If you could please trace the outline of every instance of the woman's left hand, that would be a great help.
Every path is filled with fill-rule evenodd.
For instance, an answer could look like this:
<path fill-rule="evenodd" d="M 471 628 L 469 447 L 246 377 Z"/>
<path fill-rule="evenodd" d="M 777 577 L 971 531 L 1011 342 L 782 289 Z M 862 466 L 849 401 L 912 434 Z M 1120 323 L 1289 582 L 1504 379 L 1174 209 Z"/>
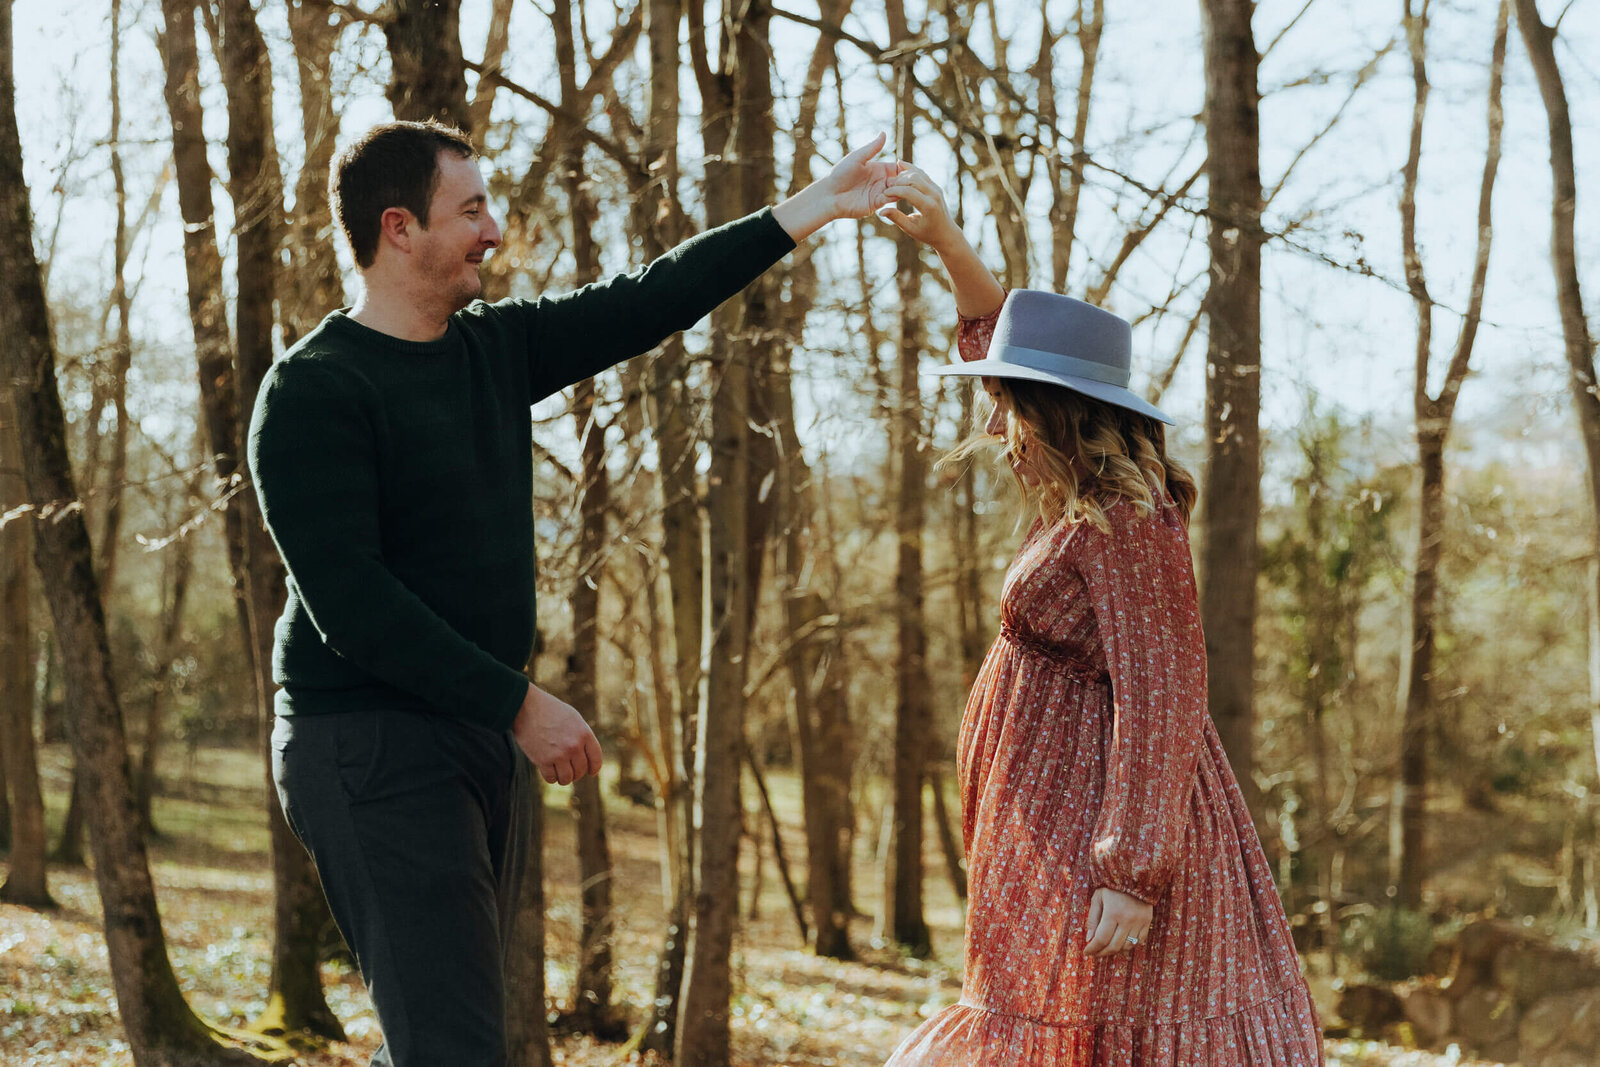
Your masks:
<path fill-rule="evenodd" d="M 1086 930 L 1089 937 L 1083 951 L 1085 956 L 1096 958 L 1109 956 L 1132 949 L 1145 942 L 1153 918 L 1153 907 L 1140 899 L 1103 886 L 1096 890 L 1092 896 Z"/>

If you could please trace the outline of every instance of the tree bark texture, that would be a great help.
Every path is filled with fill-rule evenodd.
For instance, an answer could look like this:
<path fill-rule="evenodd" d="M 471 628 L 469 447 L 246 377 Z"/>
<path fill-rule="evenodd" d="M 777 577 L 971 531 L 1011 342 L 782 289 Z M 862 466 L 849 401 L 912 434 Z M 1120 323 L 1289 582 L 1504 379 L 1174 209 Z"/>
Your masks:
<path fill-rule="evenodd" d="M 1428 393 L 1432 346 L 1432 304 L 1416 234 L 1417 193 L 1429 86 L 1426 68 L 1427 0 L 1417 10 L 1406 0 L 1405 26 L 1412 63 L 1414 98 L 1408 156 L 1403 171 L 1400 205 L 1403 255 L 1407 283 L 1417 314 L 1413 403 L 1418 452 L 1419 504 L 1418 538 L 1413 566 L 1409 650 L 1403 665 L 1400 776 L 1393 813 L 1398 816 L 1398 854 L 1390 858 L 1398 905 L 1419 909 L 1427 870 L 1425 847 L 1427 785 L 1440 568 L 1443 554 L 1445 450 L 1460 389 L 1465 379 L 1481 315 L 1492 238 L 1491 201 L 1499 163 L 1502 120 L 1500 98 L 1508 31 L 1508 6 L 1502 2 L 1492 52 L 1488 98 L 1488 135 L 1477 217 L 1477 247 L 1468 306 L 1439 396 Z"/>
<path fill-rule="evenodd" d="M 170 591 L 164 598 L 161 635 L 155 673 L 147 706 L 136 783 L 136 802 L 142 829 L 148 834 L 154 831 L 153 800 L 158 778 L 158 760 L 172 686 L 173 672 L 182 636 L 182 623 L 193 566 L 193 537 L 181 536 L 167 548 L 170 574 Z M 195 490 L 190 499 L 198 499 L 199 493 Z"/>
<path fill-rule="evenodd" d="M 235 315 L 237 412 L 252 412 L 258 390 L 271 363 L 283 219 L 283 186 L 272 133 L 271 74 L 266 47 L 249 0 L 219 0 L 220 59 L 229 112 L 227 143 L 229 193 L 234 203 L 237 270 Z M 252 492 L 243 492 L 244 567 L 248 623 L 246 638 L 254 673 L 274 879 L 274 939 L 272 975 L 267 1007 L 254 1026 L 265 1033 L 278 1034 L 304 1030 L 331 1039 L 343 1039 L 343 1028 L 325 1002 L 318 963 L 319 941 L 329 913 L 309 857 L 289 828 L 271 786 L 271 756 L 268 744 L 272 707 L 270 670 L 273 628 L 286 599 L 285 573 Z M 234 455 L 243 455 L 242 438 L 234 437 Z"/>
<path fill-rule="evenodd" d="M 0 901 L 36 907 L 54 907 L 48 888 L 46 824 L 33 726 L 34 682 L 29 652 L 34 645 L 30 624 L 29 556 L 32 515 L 26 511 L 6 522 L 2 517 L 28 503 L 18 428 L 10 381 L 0 381 L 0 636 L 0 755 L 3 759 L 4 787 L 8 793 L 9 871 L 0 892 Z"/>
<path fill-rule="evenodd" d="M 1210 711 L 1258 826 L 1261 821 L 1261 802 L 1253 779 L 1254 647 L 1259 547 L 1261 448 L 1259 424 L 1261 349 L 1260 311 L 1262 215 L 1257 74 L 1259 59 L 1251 27 L 1254 0 L 1202 0 L 1209 226 L 1210 286 L 1206 301 L 1209 324 L 1206 397 L 1207 450 L 1200 524 L 1204 532 L 1199 570 L 1201 605 L 1208 654 Z"/>
<path fill-rule="evenodd" d="M 112 303 L 116 313 L 116 332 L 112 349 L 112 364 L 103 388 L 108 391 L 112 413 L 112 437 L 104 484 L 101 534 L 97 548 L 97 572 L 103 595 L 110 596 L 114 590 L 127 474 L 129 419 L 127 404 L 127 380 L 132 360 L 131 305 L 126 276 L 129 245 L 127 218 L 127 194 L 120 141 L 122 118 L 120 86 L 121 0 L 111 0 L 110 87 L 110 128 L 108 138 L 114 202 Z M 91 417 L 98 421 L 101 412 L 97 407 Z"/>
<path fill-rule="evenodd" d="M 1535 0 L 1515 0 L 1519 32 L 1530 57 L 1547 116 L 1552 182 L 1552 220 L 1551 255 L 1571 391 L 1587 462 L 1590 494 L 1595 516 L 1594 553 L 1600 559 L 1600 399 L 1594 363 L 1594 344 L 1585 314 L 1577 265 L 1575 227 L 1577 189 L 1571 118 L 1562 76 L 1554 50 L 1556 30 L 1542 22 Z M 1591 630 L 1590 710 L 1597 768 L 1600 769 L 1600 630 Z M 1600 568 L 1590 568 L 1595 601 L 1600 604 Z"/>
<path fill-rule="evenodd" d="M 708 505 L 709 531 L 708 615 L 712 631 L 707 700 L 700 716 L 696 757 L 696 873 L 674 1063 L 724 1067 L 730 1062 L 731 948 L 737 917 L 739 852 L 742 823 L 740 787 L 749 628 L 770 506 L 751 507 L 757 470 L 772 470 L 775 458 L 767 438 L 756 448 L 750 424 L 766 422 L 766 412 L 758 410 L 756 386 L 770 361 L 766 331 L 776 310 L 771 278 L 757 282 L 713 313 L 711 452 Z M 770 201 L 774 191 L 772 95 L 768 62 L 770 12 L 765 4 L 730 4 L 724 11 L 721 57 L 714 72 L 706 52 L 701 4 L 696 0 L 689 9 L 691 51 L 703 104 L 702 134 L 705 148 L 707 224 L 712 227 Z"/>
<path fill-rule="evenodd" d="M 896 234 L 896 279 L 900 309 L 898 337 L 898 391 L 892 438 L 898 462 L 895 502 L 895 529 L 898 547 L 895 592 L 897 647 L 890 870 L 886 874 L 883 932 L 915 956 L 926 957 L 932 952 L 930 932 L 923 911 L 923 786 L 926 776 L 927 742 L 932 722 L 924 610 L 923 543 L 926 509 L 927 456 L 924 447 L 919 367 L 926 341 L 921 296 L 923 268 L 917 244 L 904 234 Z M 911 80 L 902 73 L 898 81 L 899 106 L 904 117 L 896 157 L 912 161 L 914 100 Z M 887 6 L 891 39 L 902 41 L 911 38 L 901 1 L 892 0 Z"/>
<path fill-rule="evenodd" d="M 609 479 L 605 461 L 605 425 L 598 419 L 595 384 L 591 378 L 577 384 L 573 411 L 581 452 L 580 529 L 576 572 L 569 603 L 573 618 L 573 650 L 567 665 L 566 695 L 581 712 L 590 716 L 598 730 L 599 608 L 609 504 Z M 607 838 L 605 809 L 598 779 L 590 776 L 574 784 L 572 798 L 575 814 L 582 901 L 579 958 L 572 1003 L 564 1021 L 570 1029 L 605 1037 L 622 1037 L 623 1026 L 612 1005 L 612 863 Z M 560 168 L 572 229 L 576 288 L 600 278 L 599 253 L 592 230 L 599 214 L 585 173 L 583 140 L 569 134 Z M 552 17 L 562 102 L 573 107 L 578 95 L 571 1 L 555 0 Z"/>
<path fill-rule="evenodd" d="M 694 883 L 693 773 L 698 726 L 704 699 L 705 548 L 696 471 L 695 399 L 688 378 L 688 354 L 681 334 L 672 336 L 653 358 L 648 376 L 649 402 L 658 457 L 657 483 L 662 507 L 663 558 L 668 580 L 668 604 L 674 643 L 673 703 L 662 720 L 660 761 L 668 777 L 658 799 L 665 851 L 662 862 L 669 878 L 669 903 L 656 970 L 655 994 L 639 1040 L 640 1049 L 669 1057 L 675 1047 Z M 648 262 L 682 239 L 686 226 L 678 201 L 677 129 L 680 112 L 680 32 L 683 19 L 682 0 L 647 0 L 643 12 L 649 59 L 647 112 L 642 149 L 651 183 L 635 192 L 632 225 Z"/>
<path fill-rule="evenodd" d="M 796 426 L 791 349 L 782 345 L 774 350 L 772 370 L 767 380 L 768 406 L 779 441 L 777 476 L 777 538 L 781 550 L 784 612 L 789 641 L 786 656 L 794 700 L 796 740 L 801 773 L 803 818 L 807 848 L 807 893 L 812 915 L 812 947 L 818 956 L 854 959 L 848 936 L 849 900 L 843 895 L 848 883 L 851 758 L 843 667 L 843 637 L 838 618 L 827 612 L 824 598 L 810 587 L 819 571 L 814 532 L 817 504 L 813 473 L 805 458 Z M 823 80 L 835 61 L 835 40 L 821 33 L 809 63 L 794 135 L 794 157 L 788 192 L 793 196 L 808 183 L 815 150 L 814 133 Z M 798 340 L 816 296 L 817 274 L 809 245 L 796 250 L 789 264 L 789 290 L 777 335 Z M 849 13 L 852 0 L 827 0 L 820 9 L 821 20 L 838 25 Z"/>
<path fill-rule="evenodd" d="M 329 61 L 343 29 L 343 21 L 331 20 L 328 8 L 315 0 L 289 0 L 288 23 L 298 71 L 305 159 L 296 180 L 294 209 L 290 217 L 286 237 L 289 267 L 280 297 L 284 346 L 291 346 L 332 310 L 344 304 L 344 292 L 335 250 L 334 225 L 329 198 L 330 168 L 339 129 L 339 117 L 334 107 Z"/>
<path fill-rule="evenodd" d="M 545 956 L 545 891 L 543 869 L 543 782 L 536 770 L 529 775 L 526 866 L 518 900 L 518 915 L 504 965 L 504 979 L 508 1002 L 507 1023 L 507 1067 L 553 1067 L 546 1013 Z"/>
<path fill-rule="evenodd" d="M 416 121 L 436 119 L 471 134 L 471 115 L 467 104 L 464 60 L 460 40 L 459 17 L 460 0 L 396 0 L 382 26 L 391 56 L 392 75 L 387 92 L 396 119 Z"/>
<path fill-rule="evenodd" d="M 248 1054 L 220 1046 L 185 1002 L 167 957 L 147 856 L 137 825 L 121 708 L 115 690 L 104 616 L 86 524 L 72 476 L 45 296 L 32 245 L 32 222 L 15 113 L 11 5 L 0 2 L 0 277 L 5 291 L 0 292 L 0 371 L 13 387 L 28 497 L 39 519 L 35 531 L 34 555 L 65 659 L 69 736 L 77 765 L 84 769 L 85 804 L 112 977 L 125 1033 L 138 1065 L 206 1065 L 253 1061 Z"/>

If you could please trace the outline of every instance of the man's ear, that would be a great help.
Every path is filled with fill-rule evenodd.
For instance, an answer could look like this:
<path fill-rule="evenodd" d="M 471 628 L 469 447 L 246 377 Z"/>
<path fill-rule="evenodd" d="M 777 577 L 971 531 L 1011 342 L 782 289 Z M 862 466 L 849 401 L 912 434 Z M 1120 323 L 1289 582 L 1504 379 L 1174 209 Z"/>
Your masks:
<path fill-rule="evenodd" d="M 392 245 L 400 252 L 410 253 L 412 236 L 418 225 L 415 216 L 408 210 L 398 207 L 391 207 L 384 210 L 380 218 L 380 236 L 382 240 Z"/>

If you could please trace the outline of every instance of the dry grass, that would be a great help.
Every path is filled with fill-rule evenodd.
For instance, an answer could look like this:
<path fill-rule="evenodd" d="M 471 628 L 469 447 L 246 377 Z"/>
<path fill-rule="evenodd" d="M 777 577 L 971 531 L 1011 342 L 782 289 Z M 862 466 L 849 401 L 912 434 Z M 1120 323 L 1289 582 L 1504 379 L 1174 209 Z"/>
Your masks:
<path fill-rule="evenodd" d="M 911 1028 L 959 996 L 961 910 L 948 884 L 930 875 L 928 915 L 939 957 L 925 964 L 869 947 L 870 919 L 860 919 L 852 932 L 864 960 L 845 964 L 817 959 L 805 951 L 769 855 L 755 916 L 743 922 L 735 951 L 734 1036 L 737 1062 L 755 1067 L 876 1067 Z M 243 1027 L 263 1009 L 270 957 L 270 891 L 259 766 L 250 753 L 215 750 L 198 752 L 181 785 L 157 801 L 156 820 L 164 835 L 152 845 L 154 872 L 173 965 L 192 1004 L 205 1018 L 224 1026 Z M 99 920 L 99 904 L 90 872 L 56 868 L 50 886 L 61 908 L 49 913 L 0 904 L 0 1064 L 126 1067 L 132 1063 L 117 1021 Z M 608 796 L 617 903 L 617 1002 L 631 1023 L 638 1024 L 653 990 L 653 965 L 663 908 L 653 812 Z M 565 790 L 546 790 L 549 980 L 552 1011 L 570 996 L 578 925 L 578 874 Z M 358 1067 L 378 1044 L 377 1024 L 358 976 L 331 964 L 323 972 L 330 1004 L 345 1024 L 351 1040 L 300 1056 L 305 1067 Z M 1342 1041 L 1329 1046 L 1332 1067 L 1426 1067 L 1465 1061 Z M 589 1067 L 632 1062 L 612 1047 L 573 1035 L 555 1039 L 555 1062 L 566 1067 Z M 775 775 L 772 785 L 792 863 L 802 858 L 796 781 Z M 67 791 L 66 754 L 53 745 L 45 753 L 46 784 L 55 826 Z M 869 910 L 876 897 L 870 865 L 863 856 L 856 872 L 859 903 Z M 753 850 L 746 848 L 743 909 L 747 916 L 755 878 Z"/>

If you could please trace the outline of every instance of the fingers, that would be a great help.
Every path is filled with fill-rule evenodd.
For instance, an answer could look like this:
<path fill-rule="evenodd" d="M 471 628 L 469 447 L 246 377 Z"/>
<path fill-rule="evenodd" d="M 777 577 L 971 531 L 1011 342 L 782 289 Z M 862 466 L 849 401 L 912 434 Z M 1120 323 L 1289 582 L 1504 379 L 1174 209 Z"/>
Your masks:
<path fill-rule="evenodd" d="M 908 234 L 914 236 L 915 223 L 912 218 L 894 206 L 887 206 L 876 212 L 879 216 L 889 221 L 897 227 Z"/>
<path fill-rule="evenodd" d="M 540 764 L 538 769 L 547 783 L 565 786 L 569 785 L 588 775 L 599 775 L 603 764 L 603 752 L 592 731 L 586 729 L 581 739 L 572 744 L 565 754 Z"/>
<path fill-rule="evenodd" d="M 1108 898 L 1105 889 L 1096 891 L 1092 897 L 1086 926 L 1087 938 L 1083 951 L 1086 957 L 1100 958 L 1131 950 L 1144 942 L 1150 927 L 1150 917 L 1136 910 L 1130 912 L 1117 897 Z"/>
<path fill-rule="evenodd" d="M 880 132 L 873 140 L 859 148 L 847 154 L 843 162 L 860 162 L 870 159 L 883 149 L 887 141 L 887 136 L 886 132 Z"/>

